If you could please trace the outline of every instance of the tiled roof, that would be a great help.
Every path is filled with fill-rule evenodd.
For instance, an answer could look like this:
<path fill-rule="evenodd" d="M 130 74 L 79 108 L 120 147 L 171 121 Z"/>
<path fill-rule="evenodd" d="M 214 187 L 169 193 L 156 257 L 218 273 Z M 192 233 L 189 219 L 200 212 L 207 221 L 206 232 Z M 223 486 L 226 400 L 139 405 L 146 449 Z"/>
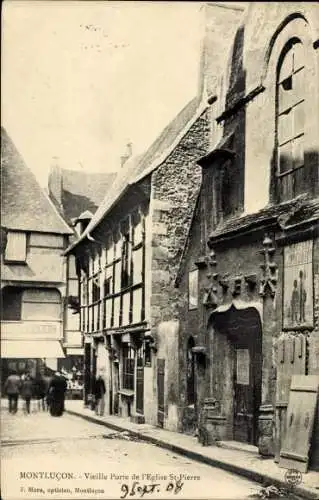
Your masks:
<path fill-rule="evenodd" d="M 98 225 L 98 224 L 118 199 L 124 192 L 128 187 L 134 179 L 138 169 L 139 165 L 140 156 L 136 156 L 127 160 L 123 167 L 119 171 L 114 181 L 107 192 L 105 197 L 103 201 L 95 213 L 82 236 L 83 237 L 95 227 Z"/>
<path fill-rule="evenodd" d="M 9 229 L 64 234 L 71 234 L 70 229 L 58 213 L 53 204 L 38 183 L 35 176 L 27 166 L 4 128 L 1 126 L 1 173 L 2 191 L 1 210 L 2 214 L 1 219 L 1 225 Z"/>
<path fill-rule="evenodd" d="M 146 152 L 140 156 L 131 158 L 127 161 L 119 172 L 101 204 L 84 232 L 81 236 L 72 246 L 74 246 L 86 237 L 86 235 L 95 228 L 111 208 L 131 185 L 139 181 L 144 177 L 152 173 L 168 156 L 185 134 L 192 124 L 195 119 L 202 113 L 204 108 L 200 99 L 197 97 L 190 101 L 162 132 Z"/>
<path fill-rule="evenodd" d="M 108 189 L 115 179 L 116 175 L 115 173 L 96 173 L 84 172 L 76 170 L 61 169 L 62 183 L 62 202 L 64 215 L 69 222 L 87 210 L 94 213 L 103 200 Z"/>
<path fill-rule="evenodd" d="M 293 226 L 300 223 L 318 219 L 319 215 L 319 198 L 311 199 L 306 195 L 301 195 L 294 199 L 277 205 L 272 205 L 264 208 L 256 213 L 238 216 L 230 219 L 226 222 L 219 225 L 210 236 L 210 241 L 212 242 L 246 230 L 250 230 L 263 224 L 276 223 L 283 229 Z"/>

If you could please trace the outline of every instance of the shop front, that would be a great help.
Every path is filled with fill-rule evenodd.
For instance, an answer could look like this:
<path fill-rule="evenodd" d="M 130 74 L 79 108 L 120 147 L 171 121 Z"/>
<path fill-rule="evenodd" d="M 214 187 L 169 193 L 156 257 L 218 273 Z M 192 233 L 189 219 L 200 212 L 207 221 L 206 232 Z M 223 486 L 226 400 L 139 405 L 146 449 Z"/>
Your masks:
<path fill-rule="evenodd" d="M 2 321 L 1 326 L 2 333 L 1 344 L 2 370 L 2 384 L 5 381 L 10 371 L 15 370 L 21 375 L 27 371 L 34 377 L 40 370 L 46 369 L 53 371 L 57 369 L 57 359 L 66 357 L 62 347 L 61 322 L 23 321 Z"/>

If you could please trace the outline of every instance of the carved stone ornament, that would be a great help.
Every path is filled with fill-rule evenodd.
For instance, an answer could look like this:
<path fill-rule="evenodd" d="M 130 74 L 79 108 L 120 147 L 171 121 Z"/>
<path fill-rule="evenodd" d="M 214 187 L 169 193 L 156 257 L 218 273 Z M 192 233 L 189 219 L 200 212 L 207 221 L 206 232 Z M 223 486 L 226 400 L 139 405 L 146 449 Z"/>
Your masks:
<path fill-rule="evenodd" d="M 214 308 L 218 306 L 218 302 L 217 291 L 215 287 L 213 286 L 208 286 L 210 287 L 205 287 L 205 291 L 203 301 L 203 305 L 208 308 Z"/>
<path fill-rule="evenodd" d="M 218 302 L 217 289 L 216 285 L 218 281 L 218 274 L 215 269 L 217 264 L 216 255 L 212 248 L 209 253 L 205 258 L 207 266 L 207 271 L 206 275 L 207 281 L 207 286 L 204 288 L 203 305 L 208 308 L 215 308 L 218 306 Z"/>
<path fill-rule="evenodd" d="M 268 292 L 272 299 L 275 295 L 277 286 L 278 278 L 278 269 L 276 264 L 274 261 L 275 248 L 272 240 L 267 234 L 263 241 L 263 248 L 260 252 L 264 257 L 264 262 L 260 266 L 262 270 L 263 275 L 260 284 L 260 295 L 264 297 Z"/>
<path fill-rule="evenodd" d="M 232 293 L 233 297 L 236 297 L 240 295 L 241 294 L 242 278 L 241 276 L 236 276 L 234 277 Z"/>

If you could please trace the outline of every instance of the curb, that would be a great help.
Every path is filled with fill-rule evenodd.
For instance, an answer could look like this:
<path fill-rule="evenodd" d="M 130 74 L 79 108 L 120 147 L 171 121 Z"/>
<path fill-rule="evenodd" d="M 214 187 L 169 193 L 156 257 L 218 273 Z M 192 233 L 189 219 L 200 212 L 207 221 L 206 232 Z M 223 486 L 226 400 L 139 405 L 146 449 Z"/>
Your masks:
<path fill-rule="evenodd" d="M 79 417 L 87 421 L 107 427 L 115 431 L 121 432 L 126 431 L 145 442 L 147 442 L 194 460 L 226 471 L 246 478 L 254 481 L 260 484 L 272 484 L 279 488 L 287 490 L 287 484 L 285 481 L 274 478 L 266 474 L 257 472 L 251 469 L 246 468 L 206 456 L 198 452 L 194 452 L 180 446 L 169 443 L 162 440 L 145 434 L 139 431 L 129 430 L 121 426 L 115 424 L 100 420 L 94 416 L 84 415 L 75 411 L 66 409 L 65 412 L 71 415 Z M 290 499 L 301 497 L 308 500 L 319 500 L 319 491 L 318 493 L 306 487 L 295 486 L 290 492 L 289 497 Z"/>

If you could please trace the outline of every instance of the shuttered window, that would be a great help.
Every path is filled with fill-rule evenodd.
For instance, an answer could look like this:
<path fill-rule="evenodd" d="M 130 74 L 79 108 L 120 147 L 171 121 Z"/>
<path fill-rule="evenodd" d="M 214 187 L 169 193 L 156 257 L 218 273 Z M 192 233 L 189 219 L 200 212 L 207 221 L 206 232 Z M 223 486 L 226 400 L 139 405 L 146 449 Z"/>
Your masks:
<path fill-rule="evenodd" d="M 22 232 L 17 232 L 9 231 L 7 235 L 7 242 L 5 254 L 5 260 L 13 262 L 26 262 L 26 233 Z"/>

